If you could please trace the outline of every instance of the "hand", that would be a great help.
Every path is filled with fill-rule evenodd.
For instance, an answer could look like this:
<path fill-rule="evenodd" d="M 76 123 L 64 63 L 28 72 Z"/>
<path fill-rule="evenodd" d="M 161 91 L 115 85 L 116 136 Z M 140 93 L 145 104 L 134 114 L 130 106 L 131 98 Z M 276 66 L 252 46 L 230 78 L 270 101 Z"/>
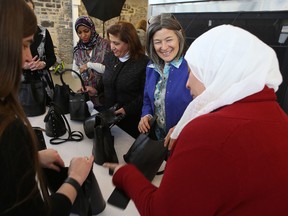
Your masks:
<path fill-rule="evenodd" d="M 141 133 L 147 133 L 150 129 L 149 119 L 150 120 L 152 118 L 151 115 L 144 115 L 146 116 L 142 117 L 138 125 L 138 129 L 140 132 Z"/>
<path fill-rule="evenodd" d="M 87 64 L 82 65 L 80 67 L 80 71 L 79 69 L 80 73 L 82 73 L 88 69 L 88 68 Z"/>
<path fill-rule="evenodd" d="M 170 137 L 173 131 L 174 131 L 175 125 L 172 129 L 171 127 L 170 130 L 169 130 L 167 135 L 166 136 L 164 140 L 164 145 L 165 147 L 168 146 L 168 150 L 171 150 L 174 143 L 175 139 L 171 139 L 171 137 Z"/>
<path fill-rule="evenodd" d="M 40 60 L 41 59 L 35 60 L 39 57 L 37 56 L 36 56 L 31 60 L 33 61 L 29 62 L 30 70 L 32 71 L 44 69 L 46 67 L 46 63 L 45 62 Z"/>
<path fill-rule="evenodd" d="M 75 179 L 81 186 L 87 177 L 92 167 L 94 160 L 94 158 L 92 154 L 90 157 L 76 157 L 71 160 L 68 172 L 68 176 Z"/>
<path fill-rule="evenodd" d="M 117 110 L 113 113 L 116 115 L 123 114 L 121 115 L 126 115 L 126 113 L 124 109 L 125 108 L 121 108 Z"/>
<path fill-rule="evenodd" d="M 30 66 L 28 62 L 25 62 L 23 66 L 23 69 L 27 70 L 30 69 Z"/>
<path fill-rule="evenodd" d="M 56 150 L 52 149 L 46 149 L 38 152 L 39 159 L 40 163 L 43 168 L 47 168 L 52 169 L 59 172 L 60 170 L 59 166 L 62 167 L 64 167 L 64 162 Z"/>
<path fill-rule="evenodd" d="M 97 94 L 97 90 L 93 87 L 89 86 L 85 86 L 86 91 L 82 88 L 80 89 L 82 93 L 83 92 L 88 92 L 88 95 L 91 96 L 95 96 Z"/>
<path fill-rule="evenodd" d="M 119 169 L 120 168 L 123 166 L 124 166 L 124 164 L 110 163 L 105 163 L 104 162 L 103 167 L 110 169 L 114 171 L 114 175 Z"/>

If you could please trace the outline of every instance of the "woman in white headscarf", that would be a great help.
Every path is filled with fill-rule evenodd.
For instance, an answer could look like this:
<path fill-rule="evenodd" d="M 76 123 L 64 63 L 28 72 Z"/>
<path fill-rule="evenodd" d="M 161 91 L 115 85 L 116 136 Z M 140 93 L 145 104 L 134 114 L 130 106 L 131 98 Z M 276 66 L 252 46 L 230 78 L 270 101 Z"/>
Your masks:
<path fill-rule="evenodd" d="M 222 25 L 207 32 L 194 41 L 185 56 L 190 69 L 187 85 L 194 99 L 187 108 L 183 116 L 173 132 L 172 137 L 177 139 L 171 151 L 171 156 L 167 162 L 162 182 L 158 188 L 145 179 L 133 165 L 119 166 L 108 164 L 108 168 L 115 167 L 113 182 L 117 187 L 125 191 L 133 200 L 141 215 L 195 215 L 199 216 L 218 215 L 259 215 L 264 216 L 273 215 L 282 216 L 287 215 L 288 185 L 288 139 L 287 135 L 288 127 L 288 118 L 277 102 L 275 92 L 282 80 L 275 52 L 256 37 L 243 29 L 229 25 Z"/>
<path fill-rule="evenodd" d="M 279 86 L 282 81 L 282 77 L 279 70 L 277 57 L 273 50 L 254 36 L 238 28 L 234 28 L 228 25 L 224 25 L 220 27 L 215 28 L 208 33 L 202 35 L 201 40 L 195 41 L 187 53 L 185 57 L 193 74 L 205 87 L 205 91 L 194 101 L 190 103 L 174 131 L 171 137 L 175 140 L 185 125 L 193 119 L 197 117 L 211 112 L 216 109 L 233 103 L 262 90 L 266 86 L 277 91 Z"/>

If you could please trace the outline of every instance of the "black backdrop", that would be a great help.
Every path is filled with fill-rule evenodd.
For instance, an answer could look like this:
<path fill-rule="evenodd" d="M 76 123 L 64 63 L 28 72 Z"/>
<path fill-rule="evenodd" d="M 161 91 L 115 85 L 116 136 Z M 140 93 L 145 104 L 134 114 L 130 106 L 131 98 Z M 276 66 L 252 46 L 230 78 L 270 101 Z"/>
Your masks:
<path fill-rule="evenodd" d="M 276 12 L 227 12 L 215 13 L 217 12 L 209 13 L 176 13 L 174 14 L 184 28 L 186 35 L 186 40 L 188 47 L 199 35 L 214 27 L 223 24 L 231 24 L 247 30 L 255 35 L 274 49 L 278 57 L 280 69 L 283 77 L 283 81 L 277 92 L 277 96 L 279 104 L 288 115 L 288 38 L 284 43 L 280 44 L 278 41 L 284 24 L 288 25 L 288 11 L 278 11 Z"/>

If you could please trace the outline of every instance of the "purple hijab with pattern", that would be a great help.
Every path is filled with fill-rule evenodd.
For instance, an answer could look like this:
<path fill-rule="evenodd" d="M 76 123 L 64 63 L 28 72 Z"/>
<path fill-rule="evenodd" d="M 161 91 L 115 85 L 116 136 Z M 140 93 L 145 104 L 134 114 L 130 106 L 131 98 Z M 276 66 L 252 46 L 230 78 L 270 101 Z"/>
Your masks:
<path fill-rule="evenodd" d="M 78 27 L 80 26 L 84 26 L 90 29 L 91 31 L 91 35 L 90 39 L 88 43 L 83 43 L 83 42 L 80 38 L 77 44 L 74 48 L 74 54 L 78 49 L 83 50 L 91 50 L 96 45 L 97 39 L 99 35 L 99 33 L 98 35 L 95 29 L 95 26 L 91 18 L 87 16 L 79 16 L 75 23 L 75 31 L 77 32 Z"/>
<path fill-rule="evenodd" d="M 87 62 L 98 63 L 104 64 L 104 58 L 105 54 L 111 51 L 110 45 L 109 41 L 99 36 L 95 30 L 95 26 L 93 22 L 90 17 L 86 16 L 80 16 L 75 23 L 75 28 L 76 32 L 79 26 L 85 26 L 91 30 L 91 36 L 89 42 L 85 43 L 80 39 L 77 44 L 74 48 L 73 57 L 77 66 L 79 67 L 82 65 L 87 64 Z M 96 88 L 99 81 L 99 78 L 103 75 L 98 72 L 92 69 L 93 68 L 89 68 L 84 72 L 80 74 L 86 86 L 92 86 Z"/>

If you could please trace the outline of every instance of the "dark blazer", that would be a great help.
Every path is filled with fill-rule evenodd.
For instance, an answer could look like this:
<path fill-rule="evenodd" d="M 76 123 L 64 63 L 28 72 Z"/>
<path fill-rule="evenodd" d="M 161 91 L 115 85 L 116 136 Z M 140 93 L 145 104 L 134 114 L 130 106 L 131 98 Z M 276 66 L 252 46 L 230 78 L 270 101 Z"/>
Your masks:
<path fill-rule="evenodd" d="M 136 60 L 130 59 L 123 63 L 118 58 L 114 56 L 113 51 L 105 55 L 104 62 L 106 67 L 103 75 L 103 79 L 105 99 L 105 103 L 106 109 L 118 103 L 120 107 L 123 107 L 126 113 L 126 116 L 119 124 L 120 127 L 131 135 L 136 136 L 139 134 L 138 129 L 138 124 L 140 120 L 141 112 L 143 101 L 143 94 L 145 82 L 145 74 L 146 68 L 149 58 L 144 54 L 140 59 Z M 121 125 L 125 123 L 128 125 Z"/>

